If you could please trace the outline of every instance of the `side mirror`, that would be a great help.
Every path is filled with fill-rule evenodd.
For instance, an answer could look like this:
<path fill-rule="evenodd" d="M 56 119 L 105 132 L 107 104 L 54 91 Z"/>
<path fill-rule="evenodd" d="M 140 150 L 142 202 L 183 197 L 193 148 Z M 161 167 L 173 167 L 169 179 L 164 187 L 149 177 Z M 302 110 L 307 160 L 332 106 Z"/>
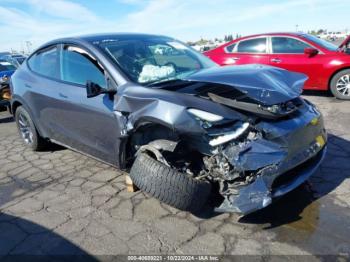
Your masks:
<path fill-rule="evenodd" d="M 95 83 L 91 81 L 87 81 L 86 86 L 87 98 L 90 98 L 95 97 L 101 94 L 111 94 L 111 95 L 116 93 L 116 91 L 114 90 L 109 90 L 102 87 L 96 83 Z"/>
<path fill-rule="evenodd" d="M 305 48 L 304 50 L 304 54 L 305 54 L 311 57 L 317 55 L 319 51 L 317 50 L 319 49 L 311 48 Z"/>

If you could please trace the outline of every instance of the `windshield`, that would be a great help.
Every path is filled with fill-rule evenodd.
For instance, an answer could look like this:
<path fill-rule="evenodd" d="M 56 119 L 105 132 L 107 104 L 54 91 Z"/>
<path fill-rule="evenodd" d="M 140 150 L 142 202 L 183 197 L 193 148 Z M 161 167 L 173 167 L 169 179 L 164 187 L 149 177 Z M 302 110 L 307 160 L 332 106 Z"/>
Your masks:
<path fill-rule="evenodd" d="M 1 61 L 0 62 L 0 71 L 12 71 L 16 70 L 16 67 L 10 63 L 9 62 Z"/>
<path fill-rule="evenodd" d="M 173 39 L 164 37 L 146 37 L 144 38 L 117 40 L 109 40 L 103 41 L 98 44 L 101 49 L 116 62 L 126 75 L 133 81 L 143 85 L 148 85 L 169 80 L 180 79 L 201 69 L 215 66 L 216 64 L 203 55 L 199 53 L 182 43 Z"/>
<path fill-rule="evenodd" d="M 324 40 L 312 35 L 306 34 L 307 35 L 303 35 L 303 37 L 313 42 L 322 47 L 331 51 L 336 51 L 338 50 L 338 46 L 335 45 L 325 40 Z"/>

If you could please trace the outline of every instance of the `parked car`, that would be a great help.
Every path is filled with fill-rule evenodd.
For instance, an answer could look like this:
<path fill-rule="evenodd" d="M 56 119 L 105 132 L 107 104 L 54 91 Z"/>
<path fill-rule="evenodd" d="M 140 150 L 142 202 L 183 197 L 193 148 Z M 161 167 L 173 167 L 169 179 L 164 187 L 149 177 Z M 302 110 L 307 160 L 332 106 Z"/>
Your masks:
<path fill-rule="evenodd" d="M 322 39 L 334 41 L 338 39 L 346 38 L 348 35 L 347 33 L 343 32 L 326 32 L 317 36 Z"/>
<path fill-rule="evenodd" d="M 4 76 L 0 78 L 0 111 L 5 111 L 9 109 L 10 105 L 11 94 L 10 91 L 9 80 L 10 78 L 6 76 Z"/>
<path fill-rule="evenodd" d="M 11 55 L 11 53 L 9 52 L 0 52 L 0 60 L 3 60 L 5 56 Z"/>
<path fill-rule="evenodd" d="M 137 187 L 162 201 L 179 209 L 193 211 L 203 206 L 213 190 L 213 194 L 220 194 L 223 200 L 216 210 L 223 212 L 238 212 L 246 214 L 269 205 L 272 200 L 294 189 L 306 180 L 318 167 L 326 151 L 326 135 L 321 114 L 315 106 L 300 96 L 306 76 L 270 66 L 252 65 L 229 67 L 220 67 L 201 54 L 177 40 L 164 36 L 137 34 L 111 34 L 86 36 L 54 40 L 42 46 L 32 54 L 14 74 L 11 80 L 12 109 L 19 132 L 25 144 L 34 150 L 39 150 L 53 142 L 92 156 L 121 169 L 130 170 L 130 176 Z M 169 50 L 163 53 L 159 49 Z"/>
<path fill-rule="evenodd" d="M 26 56 L 19 54 L 13 54 L 5 56 L 4 55 L 3 59 L 9 62 L 17 67 L 18 67 L 23 63 L 26 58 Z"/>
<path fill-rule="evenodd" d="M 0 60 L 0 78 L 4 76 L 8 76 L 9 77 L 15 72 L 16 68 L 14 65 L 9 62 L 4 60 Z"/>
<path fill-rule="evenodd" d="M 0 60 L 0 111 L 4 111 L 10 107 L 10 98 L 11 98 L 9 86 L 9 79 L 16 69 L 16 67 L 10 63 L 6 61 Z"/>
<path fill-rule="evenodd" d="M 338 99 L 350 99 L 350 55 L 344 47 L 348 45 L 350 38 L 346 38 L 340 47 L 312 35 L 301 33 L 272 33 L 268 34 L 253 35 L 237 39 L 205 53 L 210 58 L 217 63 L 221 65 L 264 64 L 270 65 L 305 74 L 309 77 L 305 84 L 304 89 L 319 90 L 330 90 Z"/>

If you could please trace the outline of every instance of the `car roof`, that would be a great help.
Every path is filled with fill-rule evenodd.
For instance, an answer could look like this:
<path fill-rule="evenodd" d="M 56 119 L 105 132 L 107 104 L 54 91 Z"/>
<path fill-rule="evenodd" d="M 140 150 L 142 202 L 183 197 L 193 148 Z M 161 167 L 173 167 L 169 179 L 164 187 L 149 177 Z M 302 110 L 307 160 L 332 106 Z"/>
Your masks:
<path fill-rule="evenodd" d="M 240 38 L 247 38 L 263 36 L 272 36 L 277 35 L 281 36 L 279 35 L 292 36 L 303 36 L 308 34 L 301 32 L 273 32 L 271 33 L 264 33 L 260 34 L 248 35 Z"/>
<path fill-rule="evenodd" d="M 67 41 L 86 42 L 93 43 L 101 41 L 105 41 L 111 39 L 115 40 L 130 39 L 137 39 L 148 38 L 163 37 L 167 38 L 172 39 L 172 38 L 161 35 L 150 34 L 138 33 L 103 33 L 99 34 L 93 34 L 69 37 L 56 39 L 51 41 L 43 45 L 46 46 L 50 44 L 53 44 Z"/>

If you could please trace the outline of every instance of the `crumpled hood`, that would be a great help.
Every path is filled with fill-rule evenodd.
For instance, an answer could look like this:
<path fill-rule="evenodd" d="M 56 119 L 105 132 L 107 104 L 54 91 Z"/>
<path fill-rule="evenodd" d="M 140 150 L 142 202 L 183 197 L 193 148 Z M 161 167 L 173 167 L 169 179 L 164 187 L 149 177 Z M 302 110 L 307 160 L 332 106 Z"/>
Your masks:
<path fill-rule="evenodd" d="M 304 83 L 307 79 L 306 75 L 289 71 L 275 67 L 255 64 L 249 65 L 230 66 L 218 67 L 214 67 L 201 70 L 184 78 L 183 80 L 207 83 L 213 83 L 230 86 L 245 94 L 249 97 L 265 105 L 271 105 L 285 102 L 300 96 Z"/>

